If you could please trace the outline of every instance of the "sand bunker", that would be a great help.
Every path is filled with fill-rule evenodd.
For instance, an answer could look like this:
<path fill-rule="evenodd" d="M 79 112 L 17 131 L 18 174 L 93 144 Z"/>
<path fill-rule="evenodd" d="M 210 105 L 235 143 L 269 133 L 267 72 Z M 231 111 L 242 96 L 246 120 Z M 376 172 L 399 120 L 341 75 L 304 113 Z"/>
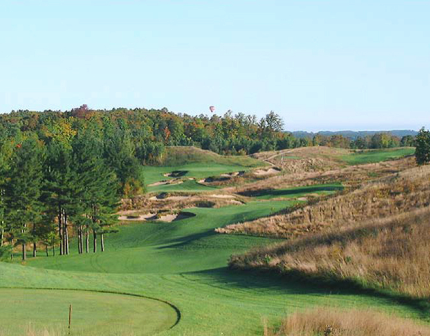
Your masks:
<path fill-rule="evenodd" d="M 233 177 L 240 176 L 244 175 L 245 171 L 237 171 L 239 172 L 226 173 L 219 175 L 222 177 Z"/>
<path fill-rule="evenodd" d="M 270 168 L 266 170 L 260 169 L 253 171 L 253 174 L 259 176 L 263 176 L 276 174 L 280 172 L 281 171 L 277 168 Z"/>
<path fill-rule="evenodd" d="M 149 199 L 153 201 L 178 201 L 188 199 L 192 197 L 190 196 L 172 196 L 164 198 L 157 198 L 157 196 L 153 196 L 149 198 Z"/>
<path fill-rule="evenodd" d="M 181 180 L 163 180 L 165 181 L 161 181 L 153 183 L 147 186 L 149 186 L 149 187 L 165 185 L 176 185 L 181 184 L 184 182 Z"/>
<path fill-rule="evenodd" d="M 231 195 L 227 195 L 215 194 L 211 194 L 213 195 L 208 195 L 208 197 L 216 198 L 227 199 L 231 198 L 235 198 L 235 196 Z"/>
<path fill-rule="evenodd" d="M 163 176 L 168 177 L 181 177 L 187 174 L 189 172 L 187 171 L 174 171 L 172 172 L 163 174 Z"/>
<path fill-rule="evenodd" d="M 119 220 L 124 221 L 140 221 L 153 220 L 157 219 L 157 217 L 155 213 L 146 213 L 148 214 L 140 215 L 125 215 L 125 214 L 118 216 Z"/>
<path fill-rule="evenodd" d="M 124 221 L 154 221 L 167 222 L 171 222 L 191 217 L 196 216 L 192 213 L 185 212 L 181 212 L 177 214 L 172 214 L 158 215 L 155 213 L 149 213 L 141 215 L 125 215 L 123 214 L 119 216 L 119 220 Z"/>

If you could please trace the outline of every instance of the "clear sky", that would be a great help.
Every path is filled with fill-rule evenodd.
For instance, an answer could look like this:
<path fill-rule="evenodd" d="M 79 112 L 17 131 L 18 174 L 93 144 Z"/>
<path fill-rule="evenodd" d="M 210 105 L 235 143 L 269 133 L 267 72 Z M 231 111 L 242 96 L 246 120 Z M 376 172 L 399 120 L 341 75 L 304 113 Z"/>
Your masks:
<path fill-rule="evenodd" d="M 217 115 L 229 110 L 262 115 L 272 110 L 283 116 L 287 130 L 340 130 L 418 129 L 422 126 L 430 127 L 430 1 L 406 0 L 314 1 L 260 0 L 0 0 L 0 112 L 9 112 L 13 109 L 70 109 L 85 103 L 91 108 L 134 107 L 159 108 L 166 107 L 172 111 L 194 114 L 209 113 L 208 105 L 215 105 Z"/>

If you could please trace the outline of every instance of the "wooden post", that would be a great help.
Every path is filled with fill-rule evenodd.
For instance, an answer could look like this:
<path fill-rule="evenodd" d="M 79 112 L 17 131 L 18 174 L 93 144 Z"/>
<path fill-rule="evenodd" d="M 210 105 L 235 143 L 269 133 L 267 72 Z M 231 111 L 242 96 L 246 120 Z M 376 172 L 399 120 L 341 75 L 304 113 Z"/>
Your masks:
<path fill-rule="evenodd" d="M 69 321 L 68 325 L 69 333 L 70 335 L 71 328 L 72 312 L 72 304 L 70 304 L 69 309 Z"/>

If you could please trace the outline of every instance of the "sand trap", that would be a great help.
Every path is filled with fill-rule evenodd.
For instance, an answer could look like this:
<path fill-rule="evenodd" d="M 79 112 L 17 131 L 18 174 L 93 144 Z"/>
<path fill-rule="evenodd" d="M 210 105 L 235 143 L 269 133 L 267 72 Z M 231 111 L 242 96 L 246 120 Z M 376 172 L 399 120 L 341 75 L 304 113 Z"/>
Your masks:
<path fill-rule="evenodd" d="M 192 197 L 190 196 L 172 196 L 164 198 L 157 198 L 156 196 L 152 196 L 152 197 L 148 198 L 153 201 L 178 201 L 188 199 Z"/>
<path fill-rule="evenodd" d="M 232 173 L 226 173 L 219 175 L 222 177 L 234 177 L 239 175 L 239 172 L 234 172 Z"/>
<path fill-rule="evenodd" d="M 119 220 L 124 221 L 151 221 L 170 222 L 186 218 L 193 217 L 194 215 L 190 213 L 182 213 L 182 212 L 178 214 L 170 214 L 162 215 L 158 217 L 156 213 L 148 213 L 146 214 L 129 217 L 127 215 L 123 215 L 119 216 Z"/>
<path fill-rule="evenodd" d="M 296 200 L 301 201 L 306 201 L 309 200 L 305 197 L 300 197 Z"/>
<path fill-rule="evenodd" d="M 159 217 L 158 221 L 165 222 L 171 222 L 187 218 L 194 217 L 195 215 L 191 213 L 182 213 L 182 212 L 178 214 L 172 214 L 164 215 Z"/>
<path fill-rule="evenodd" d="M 126 216 L 128 215 L 123 215 L 119 216 L 119 220 L 124 221 L 138 221 L 153 220 L 157 218 L 155 213 L 149 213 L 147 214 L 130 217 Z"/>
<path fill-rule="evenodd" d="M 260 176 L 271 175 L 276 174 L 280 172 L 280 170 L 275 168 L 271 168 L 266 170 L 260 169 L 253 171 L 254 174 L 258 176 Z"/>
<path fill-rule="evenodd" d="M 163 180 L 165 181 L 161 181 L 153 183 L 147 186 L 149 186 L 150 187 L 164 185 L 176 185 L 181 184 L 184 182 L 181 180 Z"/>
<path fill-rule="evenodd" d="M 235 198 L 235 196 L 231 195 L 212 194 L 213 195 L 208 195 L 208 197 L 216 198 L 225 199 Z"/>

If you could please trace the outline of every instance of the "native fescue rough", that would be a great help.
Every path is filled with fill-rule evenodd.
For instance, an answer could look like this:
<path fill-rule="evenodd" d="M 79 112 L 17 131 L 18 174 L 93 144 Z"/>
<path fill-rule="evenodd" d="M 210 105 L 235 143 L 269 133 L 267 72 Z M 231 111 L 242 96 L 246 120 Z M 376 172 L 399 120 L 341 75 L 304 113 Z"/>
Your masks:
<path fill-rule="evenodd" d="M 244 255 L 231 256 L 230 267 L 244 269 L 275 270 L 282 273 L 295 272 L 307 277 L 315 277 L 333 282 L 340 280 L 352 280 L 369 287 L 392 290 L 418 298 L 430 298 L 430 227 L 430 206 L 407 213 L 403 213 L 386 218 L 357 223 L 342 228 L 334 227 L 324 233 L 309 235 L 272 246 L 256 249 L 251 251 Z"/>
<path fill-rule="evenodd" d="M 354 310 L 342 311 L 338 309 L 320 308 L 313 310 L 293 313 L 283 320 L 282 324 L 278 330 L 270 330 L 266 325 L 264 335 L 267 336 L 313 336 L 317 335 L 328 336 L 426 336 L 430 335 L 430 331 L 429 327 L 420 325 L 412 321 L 371 311 Z"/>
<path fill-rule="evenodd" d="M 377 218 L 383 218 L 401 213 L 410 211 L 430 205 L 430 166 L 408 169 L 381 179 L 377 182 L 370 182 L 349 193 L 326 199 L 313 205 L 307 206 L 288 213 L 267 218 L 261 218 L 254 221 L 230 225 L 216 230 L 220 233 L 239 233 L 243 234 L 285 237 L 289 238 L 324 230 L 330 227 L 343 227 L 355 223 Z"/>

